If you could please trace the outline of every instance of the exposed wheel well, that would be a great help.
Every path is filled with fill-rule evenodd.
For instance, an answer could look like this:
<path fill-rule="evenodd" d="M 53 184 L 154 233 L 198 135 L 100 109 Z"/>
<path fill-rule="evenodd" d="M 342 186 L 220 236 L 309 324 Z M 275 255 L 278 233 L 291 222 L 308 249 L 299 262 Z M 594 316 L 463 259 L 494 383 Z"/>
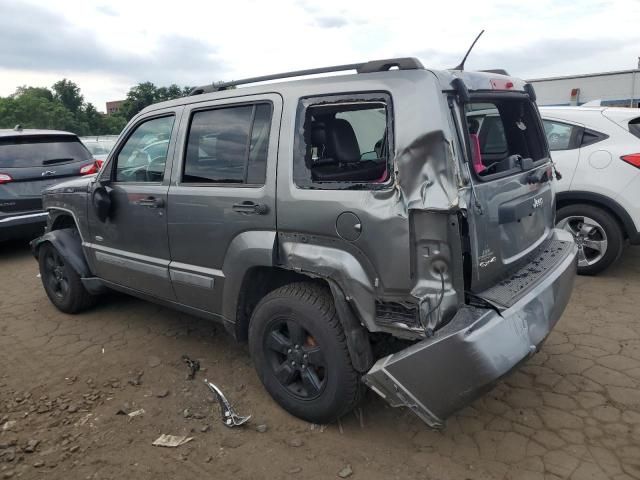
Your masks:
<path fill-rule="evenodd" d="M 270 292 L 278 288 L 287 284 L 304 281 L 320 284 L 329 288 L 328 284 L 324 279 L 316 278 L 289 270 L 272 267 L 254 267 L 247 272 L 244 278 L 240 291 L 236 319 L 236 338 L 240 341 L 247 341 L 248 337 L 249 322 L 254 309 L 261 299 Z"/>
<path fill-rule="evenodd" d="M 64 213 L 56 216 L 51 226 L 51 231 L 56 230 L 67 228 L 77 228 L 75 221 L 71 215 L 65 214 Z"/>
<path fill-rule="evenodd" d="M 590 205 L 601 209 L 610 214 L 620 227 L 622 232 L 625 239 L 629 238 L 629 234 L 626 228 L 625 223 L 622 219 L 617 213 L 617 212 L 605 204 L 600 202 L 596 200 L 577 198 L 576 199 L 570 198 L 565 199 L 559 199 L 557 202 L 557 209 L 571 205 L 582 204 Z"/>

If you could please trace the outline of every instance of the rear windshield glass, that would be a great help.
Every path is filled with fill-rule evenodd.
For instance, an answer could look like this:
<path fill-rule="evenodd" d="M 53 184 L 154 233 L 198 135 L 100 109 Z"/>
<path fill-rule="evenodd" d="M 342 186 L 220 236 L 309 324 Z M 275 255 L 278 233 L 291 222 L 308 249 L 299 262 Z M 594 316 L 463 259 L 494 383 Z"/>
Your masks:
<path fill-rule="evenodd" d="M 35 167 L 90 160 L 91 155 L 84 145 L 74 136 L 42 136 L 0 138 L 0 168 Z"/>
<path fill-rule="evenodd" d="M 640 138 L 640 117 L 634 119 L 629 122 L 629 131 L 634 135 L 639 138 Z"/>
<path fill-rule="evenodd" d="M 466 111 L 468 130 L 471 145 L 473 169 L 481 177 L 486 177 L 508 172 L 530 168 L 539 162 L 547 158 L 546 148 L 539 120 L 532 105 L 529 101 L 508 99 L 469 103 L 466 107 Z"/>

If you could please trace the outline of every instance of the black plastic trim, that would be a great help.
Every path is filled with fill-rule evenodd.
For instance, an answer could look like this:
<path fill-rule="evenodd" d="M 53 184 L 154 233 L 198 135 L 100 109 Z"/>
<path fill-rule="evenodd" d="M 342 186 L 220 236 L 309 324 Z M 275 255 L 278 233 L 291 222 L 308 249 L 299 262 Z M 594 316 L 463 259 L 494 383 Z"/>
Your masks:
<path fill-rule="evenodd" d="M 78 232 L 75 228 L 66 228 L 48 232 L 30 243 L 33 255 L 37 260 L 40 246 L 44 243 L 51 243 L 68 264 L 69 264 L 80 277 L 84 278 L 93 276 L 83 251 L 81 238 Z"/>

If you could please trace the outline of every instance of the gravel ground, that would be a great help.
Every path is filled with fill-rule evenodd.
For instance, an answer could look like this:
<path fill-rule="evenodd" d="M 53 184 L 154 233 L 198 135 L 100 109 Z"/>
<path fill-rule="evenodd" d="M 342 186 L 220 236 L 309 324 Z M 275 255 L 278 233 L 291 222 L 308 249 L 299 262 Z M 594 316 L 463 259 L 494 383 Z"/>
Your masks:
<path fill-rule="evenodd" d="M 199 478 L 270 479 L 274 478 L 435 479 L 640 479 L 640 281 L 640 248 L 628 248 L 620 262 L 599 278 L 579 278 L 569 307 L 540 353 L 482 398 L 449 420 L 444 432 L 432 432 L 406 410 L 389 408 L 371 393 L 361 408 L 362 416 L 348 415 L 338 424 L 314 426 L 290 416 L 275 405 L 256 378 L 245 345 L 235 344 L 219 326 L 132 298 L 114 294 L 104 297 L 99 306 L 76 317 L 59 313 L 48 301 L 37 277 L 37 266 L 24 242 L 0 245 L 0 473 L 0 478 L 94 479 Z M 243 429 L 228 429 L 219 422 L 219 411 L 203 382 L 205 377 L 219 385 L 241 413 L 254 415 Z M 162 433 L 194 437 L 188 444 L 172 449 L 151 446 L 153 441 Z M 180 358 L 185 353 L 203 365 L 193 381 L 186 378 L 187 366 Z M 145 412 L 135 417 L 119 414 L 141 409 Z"/>

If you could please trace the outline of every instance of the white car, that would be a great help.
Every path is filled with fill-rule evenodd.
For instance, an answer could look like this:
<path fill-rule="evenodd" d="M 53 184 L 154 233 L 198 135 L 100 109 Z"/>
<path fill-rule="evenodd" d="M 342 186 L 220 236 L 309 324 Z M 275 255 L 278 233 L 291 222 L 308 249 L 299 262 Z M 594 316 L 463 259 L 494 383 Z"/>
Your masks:
<path fill-rule="evenodd" d="M 563 178 L 557 183 L 557 224 L 573 234 L 580 248 L 579 257 L 579 274 L 596 274 L 608 267 L 621 255 L 626 240 L 633 244 L 640 244 L 640 109 L 603 107 L 539 107 L 552 156 Z"/>
<path fill-rule="evenodd" d="M 562 178 L 554 182 L 556 190 L 557 225 L 572 233 L 579 247 L 578 273 L 587 275 L 599 273 L 620 258 L 626 240 L 633 244 L 640 244 L 640 109 L 597 107 L 539 107 L 552 157 Z M 487 110 L 468 111 L 467 116 L 470 131 L 477 134 L 479 150 L 483 159 L 508 155 L 509 150 L 497 110 Z"/>

